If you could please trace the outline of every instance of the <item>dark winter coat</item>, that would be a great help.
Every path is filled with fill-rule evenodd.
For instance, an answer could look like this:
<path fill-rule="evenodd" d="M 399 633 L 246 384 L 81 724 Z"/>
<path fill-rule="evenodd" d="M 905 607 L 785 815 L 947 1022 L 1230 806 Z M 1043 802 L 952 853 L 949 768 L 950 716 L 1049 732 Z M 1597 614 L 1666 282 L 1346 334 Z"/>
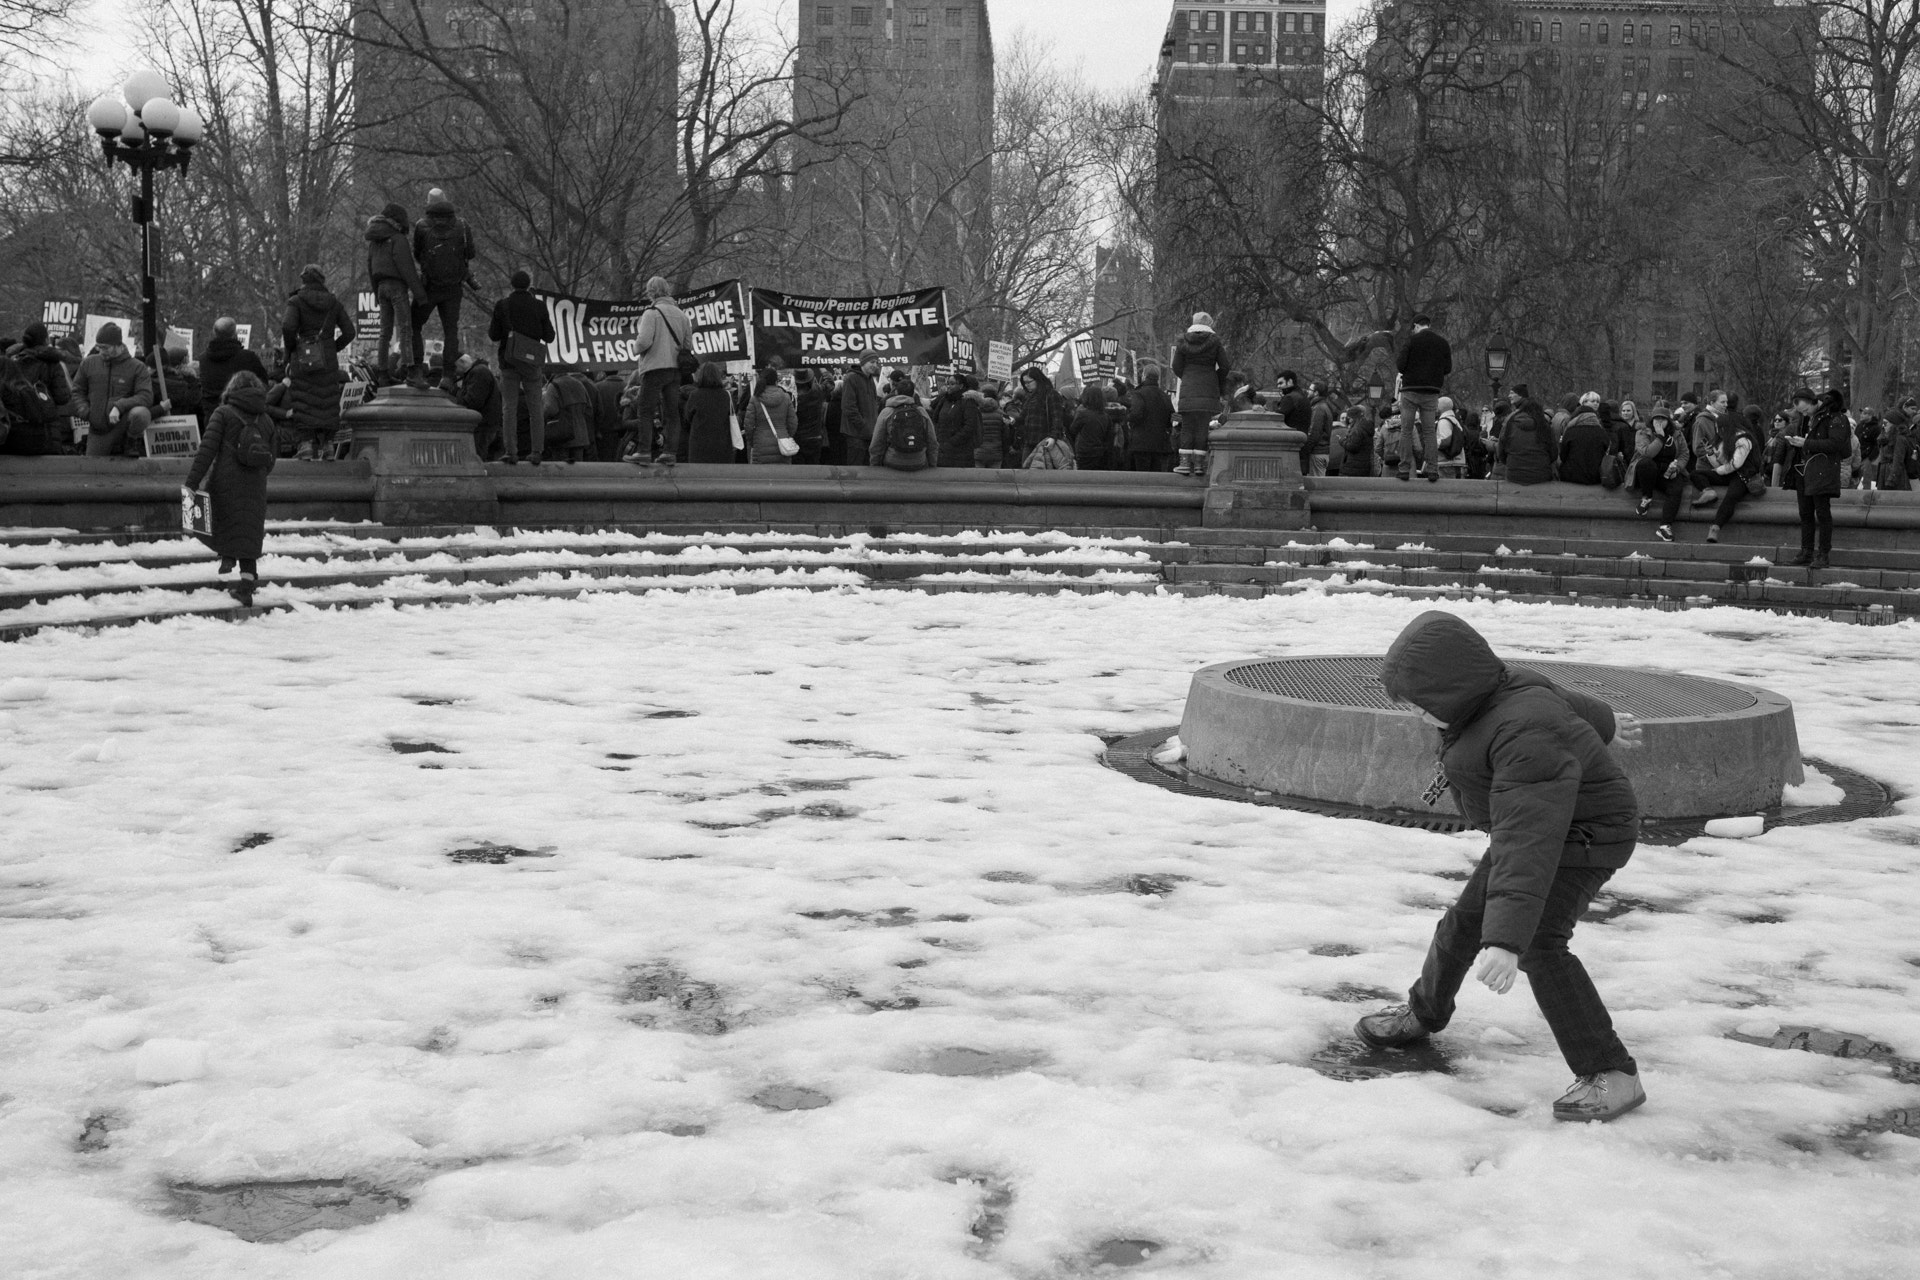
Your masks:
<path fill-rule="evenodd" d="M 1462 815 L 1476 828 L 1490 833 L 1490 875 L 1481 942 L 1521 953 L 1528 949 L 1556 872 L 1561 867 L 1624 867 L 1637 842 L 1639 807 L 1633 788 L 1608 748 L 1616 729 L 1613 712 L 1599 700 L 1558 686 L 1544 676 L 1508 668 L 1471 626 L 1452 614 L 1428 610 L 1407 626 L 1390 646 L 1379 678 L 1390 696 L 1421 708 L 1444 723 L 1440 752 L 1453 797 Z"/>
<path fill-rule="evenodd" d="M 1321 396 L 1312 399 L 1308 425 L 1306 429 L 1307 440 L 1302 449 L 1302 455 L 1325 454 L 1329 451 L 1331 434 L 1335 413 L 1329 396 Z"/>
<path fill-rule="evenodd" d="M 18 416 L 0 446 L 0 453 L 17 456 L 38 456 L 57 451 L 68 438 L 68 425 L 73 396 L 64 361 L 58 349 L 47 345 L 34 346 L 15 345 L 8 354 L 14 367 L 5 376 L 18 378 L 29 387 L 25 394 L 38 390 L 52 410 L 51 420 L 45 423 L 31 422 Z"/>
<path fill-rule="evenodd" d="M 1015 419 L 1019 429 L 1019 448 L 1022 453 L 1029 452 L 1045 438 L 1063 438 L 1068 434 L 1073 414 L 1071 405 L 1057 390 L 1045 373 L 1036 369 L 1029 373 L 1036 383 L 1031 392 L 1025 392 Z"/>
<path fill-rule="evenodd" d="M 726 388 L 696 387 L 683 391 L 683 410 L 686 428 L 686 456 L 683 460 L 690 463 L 733 463 L 736 459 L 730 433 L 732 402 Z"/>
<path fill-rule="evenodd" d="M 451 203 L 443 199 L 427 204 L 425 216 L 414 224 L 411 246 L 422 284 L 421 303 L 440 303 L 459 299 L 476 250 L 471 228 L 457 216 Z M 430 249 L 443 240 L 451 244 L 463 263 L 459 277 L 435 276 L 430 269 Z"/>
<path fill-rule="evenodd" d="M 112 428 L 107 416 L 111 409 L 118 408 L 124 421 L 128 413 L 135 407 L 152 408 L 154 400 L 151 368 L 135 359 L 124 345 L 103 346 L 85 358 L 73 382 L 76 416 L 85 416 L 92 434 L 107 434 Z"/>
<path fill-rule="evenodd" d="M 306 285 L 291 295 L 283 322 L 283 336 L 290 359 L 300 340 L 318 336 L 328 350 L 336 354 L 354 340 L 355 328 L 339 298 L 320 285 Z M 292 430 L 296 433 L 310 433 L 323 439 L 338 427 L 340 411 L 340 388 L 346 380 L 336 361 L 317 373 L 291 375 Z"/>
<path fill-rule="evenodd" d="M 976 467 L 997 468 L 1003 465 L 1006 440 L 1006 424 L 1004 415 L 998 402 L 989 398 L 979 391 L 969 390 L 965 395 L 973 402 L 979 423 L 979 434 L 973 457 Z"/>
<path fill-rule="evenodd" d="M 1305 390 L 1296 387 L 1282 394 L 1273 407 L 1288 428 L 1307 434 L 1312 430 L 1313 403 Z"/>
<path fill-rule="evenodd" d="M 980 438 L 979 402 L 962 391 L 941 395 L 930 411 L 937 434 L 949 456 L 963 466 L 974 457 Z"/>
<path fill-rule="evenodd" d="M 794 439 L 797 419 L 794 397 L 776 383 L 757 394 L 747 407 L 741 423 L 750 454 L 750 462 L 757 464 L 791 464 L 792 459 L 780 451 L 778 441 L 781 434 Z"/>
<path fill-rule="evenodd" d="M 549 385 L 558 412 L 547 429 L 546 445 L 563 449 L 591 447 L 595 398 L 591 384 L 585 376 L 576 372 L 568 372 L 555 377 Z"/>
<path fill-rule="evenodd" d="M 518 333 L 545 343 L 554 342 L 555 331 L 547 308 L 527 290 L 516 289 L 496 302 L 490 318 L 489 337 L 496 345 L 496 353 L 503 370 L 508 368 L 506 343 L 510 333 Z"/>
<path fill-rule="evenodd" d="M 831 387 L 822 374 L 800 385 L 795 407 L 795 438 L 804 449 L 824 446 L 826 442 L 826 424 L 828 403 L 831 398 Z"/>
<path fill-rule="evenodd" d="M 49 345 L 30 346 L 15 344 L 7 353 L 16 363 L 23 379 L 44 391 L 58 413 L 66 413 L 73 396 L 72 384 L 67 372 L 66 363 L 59 349 Z"/>
<path fill-rule="evenodd" d="M 592 389 L 594 397 L 593 416 L 593 434 L 597 440 L 610 440 L 622 435 L 625 428 L 620 400 L 623 392 L 623 379 L 617 372 L 592 381 Z"/>
<path fill-rule="evenodd" d="M 1584 408 L 1570 420 L 1561 438 L 1559 450 L 1559 478 L 1565 482 L 1583 485 L 1598 485 L 1602 483 L 1602 463 L 1614 444 L 1611 435 L 1592 410 Z"/>
<path fill-rule="evenodd" d="M 458 397 L 462 406 L 480 414 L 482 419 L 481 436 L 483 440 L 500 429 L 503 407 L 496 376 L 491 368 L 483 362 L 477 360 L 458 384 Z"/>
<path fill-rule="evenodd" d="M 1077 468 L 1084 470 L 1098 470 L 1106 468 L 1112 433 L 1111 422 L 1105 412 L 1082 405 L 1075 410 L 1068 433 L 1072 444 Z"/>
<path fill-rule="evenodd" d="M 413 301 L 422 301 L 424 288 L 408 239 L 408 228 L 377 213 L 369 219 L 363 236 L 368 248 L 367 264 L 369 281 L 376 288 L 381 281 L 391 279 L 406 285 Z"/>
<path fill-rule="evenodd" d="M 1399 353 L 1396 366 L 1400 377 L 1402 390 L 1437 394 L 1444 390 L 1446 379 L 1451 371 L 1451 344 L 1432 328 L 1414 331 Z"/>
<path fill-rule="evenodd" d="M 1156 454 L 1173 452 L 1176 448 L 1174 440 L 1174 411 L 1172 401 L 1155 382 L 1141 386 L 1129 396 L 1128 447 L 1130 452 Z"/>
<path fill-rule="evenodd" d="M 1172 372 L 1179 381 L 1177 407 L 1179 411 L 1216 413 L 1222 408 L 1227 380 L 1231 367 L 1221 342 L 1214 333 L 1203 330 L 1189 330 L 1175 344 L 1170 366 Z"/>
<path fill-rule="evenodd" d="M 211 499 L 212 535 L 203 539 L 215 553 L 227 559 L 257 559 L 262 551 L 267 513 L 267 479 L 274 463 L 255 469 L 240 465 L 234 448 L 240 431 L 251 420 L 271 445 L 275 438 L 275 424 L 266 411 L 265 393 L 257 388 L 245 388 L 224 399 L 211 415 L 184 485 L 191 489 L 205 488 Z"/>
<path fill-rule="evenodd" d="M 1536 401 L 1524 401 L 1509 414 L 1502 428 L 1500 443 L 1500 458 L 1505 462 L 1507 482 L 1519 485 L 1545 483 L 1554 479 L 1555 452 L 1552 432 L 1545 410 Z"/>
<path fill-rule="evenodd" d="M 258 356 L 243 346 L 235 335 L 215 335 L 198 359 L 202 384 L 203 402 L 217 405 L 233 373 L 245 371 L 253 373 L 265 382 L 269 381 L 268 373 Z"/>
<path fill-rule="evenodd" d="M 862 369 L 856 368 L 849 371 L 843 380 L 840 401 L 840 420 L 839 429 L 842 435 L 857 441 L 861 448 L 867 447 L 880 409 L 880 396 L 873 380 Z"/>
<path fill-rule="evenodd" d="M 1343 441 L 1343 452 L 1338 474 L 1347 477 L 1369 477 L 1375 474 L 1374 465 L 1376 430 L 1374 423 L 1368 417 L 1349 422 Z"/>
<path fill-rule="evenodd" d="M 923 452 L 903 453 L 892 448 L 890 437 L 891 418 L 905 408 L 917 405 L 917 399 L 908 395 L 894 395 L 889 398 L 876 420 L 869 446 L 869 465 L 888 467 L 897 470 L 913 471 L 938 466 L 940 443 L 936 426 L 928 415 L 928 447 Z"/>
<path fill-rule="evenodd" d="M 1802 478 L 1799 492 L 1809 497 L 1836 496 L 1840 493 L 1840 476 L 1842 465 L 1850 456 L 1852 447 L 1851 426 L 1842 408 L 1830 402 L 1821 404 L 1807 428 L 1797 467 Z"/>

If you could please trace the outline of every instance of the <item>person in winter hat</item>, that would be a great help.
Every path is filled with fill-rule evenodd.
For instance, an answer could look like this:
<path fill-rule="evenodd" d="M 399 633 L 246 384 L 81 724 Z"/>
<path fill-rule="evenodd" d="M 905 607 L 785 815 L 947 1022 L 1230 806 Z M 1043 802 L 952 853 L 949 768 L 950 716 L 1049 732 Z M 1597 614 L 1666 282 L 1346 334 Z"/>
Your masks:
<path fill-rule="evenodd" d="M 1576 1081 L 1553 1106 L 1556 1120 L 1611 1120 L 1646 1101 L 1637 1070 L 1586 970 L 1567 947 L 1574 929 L 1597 892 L 1629 859 L 1636 845 L 1640 815 L 1636 793 L 1610 750 L 1638 747 L 1642 729 L 1595 699 L 1504 663 L 1477 631 L 1453 614 L 1428 610 L 1408 624 L 1389 647 L 1379 678 L 1388 697 L 1411 705 L 1440 732 L 1436 786 L 1449 788 L 1463 817 L 1491 836 L 1488 850 L 1439 925 L 1407 1002 L 1361 1018 L 1355 1031 L 1373 1046 L 1402 1046 L 1444 1029 L 1453 1017 L 1457 992 L 1478 959 L 1477 978 L 1496 994 L 1505 994 L 1522 971 Z"/>
<path fill-rule="evenodd" d="M 338 426 L 340 411 L 340 387 L 346 381 L 339 363 L 339 352 L 353 342 L 357 332 L 343 304 L 325 285 L 325 274 L 318 265 L 311 264 L 302 270 L 301 286 L 290 295 L 282 326 L 287 371 L 284 380 L 292 413 L 290 438 L 301 460 L 321 457 Z"/>
<path fill-rule="evenodd" d="M 5 351 L 13 362 L 18 377 L 26 386 L 25 394 L 34 397 L 36 408 L 18 420 L 0 443 L 0 453 L 15 456 L 35 456 L 63 452 L 65 426 L 70 420 L 73 401 L 72 386 L 61 351 L 49 343 L 45 324 L 36 322 L 26 327 L 22 341 Z"/>
<path fill-rule="evenodd" d="M 1204 475 L 1209 424 L 1222 409 L 1232 368 L 1224 349 L 1215 332 L 1213 317 L 1206 312 L 1195 313 L 1187 331 L 1175 344 L 1169 368 L 1179 383 L 1175 407 L 1179 417 L 1178 462 L 1174 469 L 1176 474 Z"/>
<path fill-rule="evenodd" d="M 473 233 L 440 188 L 429 191 L 425 216 L 414 224 L 411 245 L 421 283 L 422 295 L 411 306 L 411 323 L 417 375 L 423 383 L 425 374 L 417 365 L 424 350 L 424 326 L 430 317 L 438 313 L 444 342 L 445 390 L 453 391 L 451 372 L 460 354 L 459 324 L 463 290 L 469 281 L 476 251 Z"/>
<path fill-rule="evenodd" d="M 406 367 L 410 370 L 423 363 L 419 335 L 412 322 L 412 307 L 425 299 L 425 290 L 409 239 L 411 225 L 406 209 L 397 203 L 388 203 L 381 212 L 370 217 L 363 237 L 367 244 L 367 270 L 380 314 L 379 344 L 373 364 L 381 382 L 392 381 L 392 343 L 397 332 L 406 334 L 411 344 Z"/>
<path fill-rule="evenodd" d="M 88 425 L 87 453 L 88 457 L 119 456 L 127 452 L 129 439 L 140 438 L 151 422 L 151 410 L 154 403 L 152 371 L 126 349 L 119 324 L 103 324 L 96 336 L 96 349 L 84 359 L 73 382 L 74 399 Z"/>

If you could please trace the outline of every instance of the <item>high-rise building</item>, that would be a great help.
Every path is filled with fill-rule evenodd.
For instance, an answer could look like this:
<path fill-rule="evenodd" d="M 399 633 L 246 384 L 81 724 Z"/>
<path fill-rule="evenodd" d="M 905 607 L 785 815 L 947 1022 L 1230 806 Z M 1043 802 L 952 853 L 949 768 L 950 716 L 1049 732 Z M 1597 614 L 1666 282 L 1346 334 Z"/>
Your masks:
<path fill-rule="evenodd" d="M 1321 210 L 1311 185 L 1298 180 L 1312 160 L 1328 35 L 1325 0 L 1177 0 L 1171 13 L 1152 88 L 1156 114 L 1159 201 L 1153 263 L 1161 357 L 1195 310 L 1213 313 L 1236 364 L 1263 383 L 1285 368 L 1313 378 L 1327 363 L 1305 327 L 1276 317 L 1260 307 L 1241 307 L 1246 292 L 1233 286 L 1238 272 L 1222 253 L 1219 219 L 1223 212 L 1248 234 L 1252 252 L 1284 253 L 1288 237 L 1313 233 Z"/>
<path fill-rule="evenodd" d="M 810 251 L 797 269 L 814 291 L 879 291 L 939 284 L 962 289 L 985 248 L 994 119 L 994 49 L 986 0 L 800 0 L 794 90 L 796 119 L 803 121 L 839 115 L 838 124 L 797 147 L 794 214 Z"/>

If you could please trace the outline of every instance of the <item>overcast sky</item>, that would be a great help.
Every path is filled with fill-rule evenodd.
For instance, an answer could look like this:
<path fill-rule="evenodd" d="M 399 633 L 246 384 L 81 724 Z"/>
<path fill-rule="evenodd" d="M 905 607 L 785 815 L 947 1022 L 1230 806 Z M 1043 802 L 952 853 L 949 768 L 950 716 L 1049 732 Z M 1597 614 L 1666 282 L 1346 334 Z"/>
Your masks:
<path fill-rule="evenodd" d="M 1097 87 L 1120 90 L 1148 82 L 1173 6 L 1173 0 L 988 0 L 997 45 L 1004 47 L 1023 29 L 1052 43 L 1064 65 L 1078 65 Z M 137 62 L 124 18 L 127 7 L 123 0 L 92 0 L 90 7 L 105 20 L 87 24 L 71 56 L 71 68 L 82 89 L 95 93 L 116 86 Z M 743 9 L 792 18 L 797 0 L 738 0 Z M 1358 0 L 1331 0 L 1328 11 L 1330 26 L 1337 27 L 1358 8 Z"/>

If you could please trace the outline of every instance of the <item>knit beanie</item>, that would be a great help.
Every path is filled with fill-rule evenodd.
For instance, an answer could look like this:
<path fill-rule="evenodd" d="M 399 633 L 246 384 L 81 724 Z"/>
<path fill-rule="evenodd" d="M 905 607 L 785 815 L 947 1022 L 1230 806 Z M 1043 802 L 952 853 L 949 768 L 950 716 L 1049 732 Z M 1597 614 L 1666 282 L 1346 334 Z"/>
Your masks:
<path fill-rule="evenodd" d="M 324 285 L 326 277 L 320 266 L 310 263 L 302 269 L 300 278 L 303 284 L 316 285 Z"/>

